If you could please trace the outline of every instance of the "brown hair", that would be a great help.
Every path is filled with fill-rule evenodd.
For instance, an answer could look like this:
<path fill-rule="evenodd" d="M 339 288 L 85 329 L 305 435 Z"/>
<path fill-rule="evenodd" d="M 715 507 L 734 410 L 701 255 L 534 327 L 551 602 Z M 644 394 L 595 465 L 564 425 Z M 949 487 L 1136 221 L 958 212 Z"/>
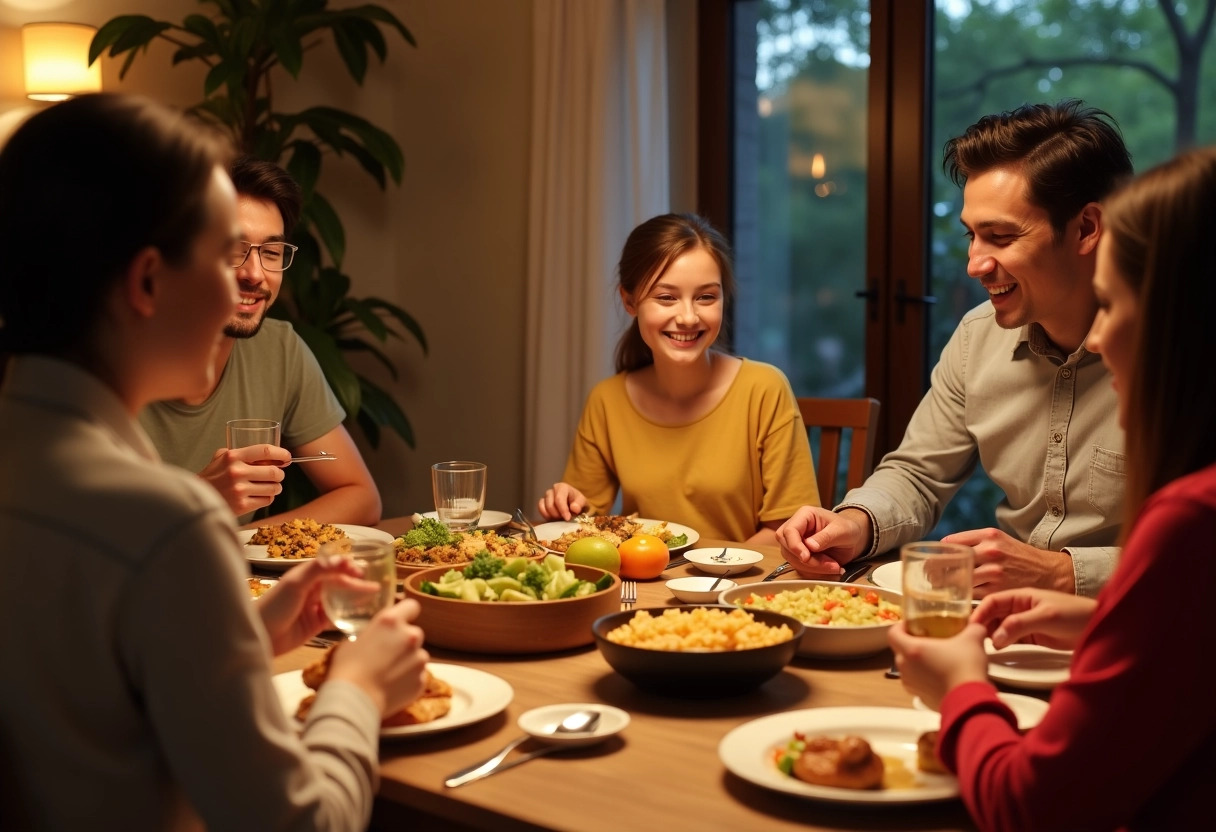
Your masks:
<path fill-rule="evenodd" d="M 104 307 L 103 298 L 134 257 L 144 248 L 155 247 L 171 265 L 186 262 L 196 237 L 207 221 L 206 193 L 215 168 L 227 164 L 227 150 L 212 133 L 183 115 L 142 98 L 109 93 L 77 97 L 34 114 L 12 135 L 0 153 L 0 313 L 0 349 L 14 353 L 60 354 L 88 340 Z"/>
<path fill-rule="evenodd" d="M 1015 110 L 984 116 L 961 135 L 946 142 L 942 166 L 955 184 L 963 188 L 968 178 L 999 168 L 1016 168 L 1028 182 L 1028 201 L 1048 212 L 1057 241 L 1070 220 L 1089 203 L 1102 201 L 1132 174 L 1131 159 L 1115 120 L 1104 111 L 1086 107 L 1080 100 L 1067 100 L 1054 104 L 1023 105 Z"/>
<path fill-rule="evenodd" d="M 1137 294 L 1138 316 L 1129 389 L 1125 392 L 1128 471 L 1123 538 L 1148 497 L 1167 483 L 1216 462 L 1216 433 L 1211 422 L 1216 411 L 1216 386 L 1201 381 L 1210 377 L 1212 357 L 1216 354 L 1216 332 L 1209 318 L 1216 303 L 1216 147 L 1186 153 L 1149 171 L 1110 198 L 1103 210 L 1115 272 Z"/>
<path fill-rule="evenodd" d="M 730 247 L 724 236 L 699 215 L 670 213 L 651 218 L 634 228 L 625 242 L 617 269 L 620 288 L 630 297 L 637 299 L 657 281 L 674 261 L 691 250 L 704 249 L 717 263 L 721 276 L 724 308 L 730 304 L 735 288 Z M 616 372 L 631 372 L 653 363 L 653 354 L 642 338 L 635 318 L 617 344 L 615 355 Z"/>
<path fill-rule="evenodd" d="M 273 203 L 278 209 L 283 221 L 285 238 L 289 237 L 299 219 L 302 208 L 302 195 L 300 187 L 287 171 L 277 164 L 246 155 L 238 158 L 231 164 L 230 175 L 238 194 Z"/>

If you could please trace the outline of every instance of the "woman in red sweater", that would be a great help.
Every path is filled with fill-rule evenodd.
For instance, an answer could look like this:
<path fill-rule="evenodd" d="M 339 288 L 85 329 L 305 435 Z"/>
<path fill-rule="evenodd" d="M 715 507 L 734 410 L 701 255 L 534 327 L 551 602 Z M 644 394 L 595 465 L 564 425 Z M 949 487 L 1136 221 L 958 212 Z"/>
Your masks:
<path fill-rule="evenodd" d="M 1112 373 L 1127 443 L 1128 486 L 1121 561 L 1111 580 L 1096 600 L 1032 589 L 1013 590 L 986 597 L 963 632 L 951 639 L 915 638 L 899 625 L 890 636 L 906 688 L 942 711 L 938 756 L 958 778 L 968 809 L 982 829 L 1191 829 L 1212 824 L 1210 785 L 1216 781 L 1216 719 L 1209 662 L 1216 653 L 1216 622 L 1207 593 L 1216 586 L 1216 390 L 1211 380 L 1216 334 L 1210 319 L 1216 304 L 1216 148 L 1190 152 L 1147 172 L 1107 201 L 1094 283 L 1100 306 L 1086 346 L 1100 353 Z M 1075 650 L 1069 680 L 1054 691 L 1047 715 L 1028 735 L 1019 736 L 1015 719 L 987 679 L 983 640 L 989 634 L 997 648 L 1021 640 Z"/>

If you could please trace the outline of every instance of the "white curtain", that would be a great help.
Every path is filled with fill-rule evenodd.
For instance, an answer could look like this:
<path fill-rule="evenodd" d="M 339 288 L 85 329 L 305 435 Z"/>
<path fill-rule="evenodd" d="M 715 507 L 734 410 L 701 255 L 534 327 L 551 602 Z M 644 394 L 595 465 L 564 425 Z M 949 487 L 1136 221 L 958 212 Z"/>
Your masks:
<path fill-rule="evenodd" d="M 533 105 L 526 316 L 524 494 L 532 502 L 561 476 L 586 394 L 596 382 L 612 373 L 612 350 L 628 319 L 616 297 L 614 268 L 627 233 L 642 220 L 669 210 L 666 41 L 664 0 L 534 0 Z"/>

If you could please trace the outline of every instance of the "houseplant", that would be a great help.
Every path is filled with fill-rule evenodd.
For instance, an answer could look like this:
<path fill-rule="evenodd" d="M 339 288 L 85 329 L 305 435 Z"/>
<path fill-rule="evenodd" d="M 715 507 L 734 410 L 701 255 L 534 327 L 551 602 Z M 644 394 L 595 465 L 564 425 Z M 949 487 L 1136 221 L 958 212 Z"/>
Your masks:
<path fill-rule="evenodd" d="M 400 307 L 377 297 L 356 298 L 350 294 L 351 280 L 342 270 L 345 248 L 345 230 L 331 203 L 316 188 L 324 157 L 329 154 L 352 159 L 384 189 L 389 178 L 400 185 L 404 164 L 401 148 L 390 134 L 358 116 L 329 106 L 314 106 L 293 114 L 274 110 L 273 81 L 299 77 L 305 55 L 330 36 L 351 78 L 362 85 L 372 51 L 382 63 L 387 53 L 386 31 L 416 46 L 410 31 L 390 12 L 376 4 L 330 10 L 330 0 L 198 0 L 214 8 L 212 15 L 190 14 L 179 24 L 142 15 L 121 15 L 101 26 L 90 47 L 90 64 L 106 52 L 112 58 L 126 57 L 120 69 L 120 79 L 155 38 L 176 45 L 173 64 L 196 60 L 207 66 L 202 100 L 190 110 L 229 134 L 240 151 L 283 165 L 301 185 L 305 205 L 292 241 L 300 247 L 292 267 L 284 273 L 283 293 L 271 314 L 289 321 L 314 354 L 341 404 L 356 420 L 372 447 L 378 446 L 382 427 L 388 426 L 413 448 L 413 430 L 403 410 L 385 390 L 351 366 L 347 354 L 362 351 L 376 358 L 396 379 L 396 368 L 378 344 L 408 332 L 426 352 L 426 337 L 416 320 Z"/>

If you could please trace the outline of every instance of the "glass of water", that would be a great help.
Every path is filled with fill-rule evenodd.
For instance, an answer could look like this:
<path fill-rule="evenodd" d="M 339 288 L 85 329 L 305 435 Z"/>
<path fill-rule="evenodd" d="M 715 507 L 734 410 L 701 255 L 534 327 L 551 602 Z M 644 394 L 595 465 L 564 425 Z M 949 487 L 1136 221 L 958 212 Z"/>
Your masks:
<path fill-rule="evenodd" d="M 322 544 L 317 555 L 322 558 L 340 557 L 350 560 L 355 566 L 359 577 L 345 576 L 340 579 L 327 581 L 322 585 L 321 600 L 324 611 L 336 628 L 353 641 L 376 614 L 392 604 L 396 580 L 396 562 L 394 544 L 382 541 L 345 539 Z"/>
<path fill-rule="evenodd" d="M 484 507 L 487 469 L 484 463 L 461 461 L 449 461 L 432 464 L 432 479 L 435 508 L 439 519 L 454 531 L 469 529 L 477 525 Z"/>
<path fill-rule="evenodd" d="M 280 446 L 280 424 L 277 420 L 263 419 L 234 419 L 226 422 L 226 441 L 228 449 L 235 449 L 259 445 Z M 262 460 L 250 463 L 256 465 L 278 465 L 278 463 L 268 460 Z"/>

